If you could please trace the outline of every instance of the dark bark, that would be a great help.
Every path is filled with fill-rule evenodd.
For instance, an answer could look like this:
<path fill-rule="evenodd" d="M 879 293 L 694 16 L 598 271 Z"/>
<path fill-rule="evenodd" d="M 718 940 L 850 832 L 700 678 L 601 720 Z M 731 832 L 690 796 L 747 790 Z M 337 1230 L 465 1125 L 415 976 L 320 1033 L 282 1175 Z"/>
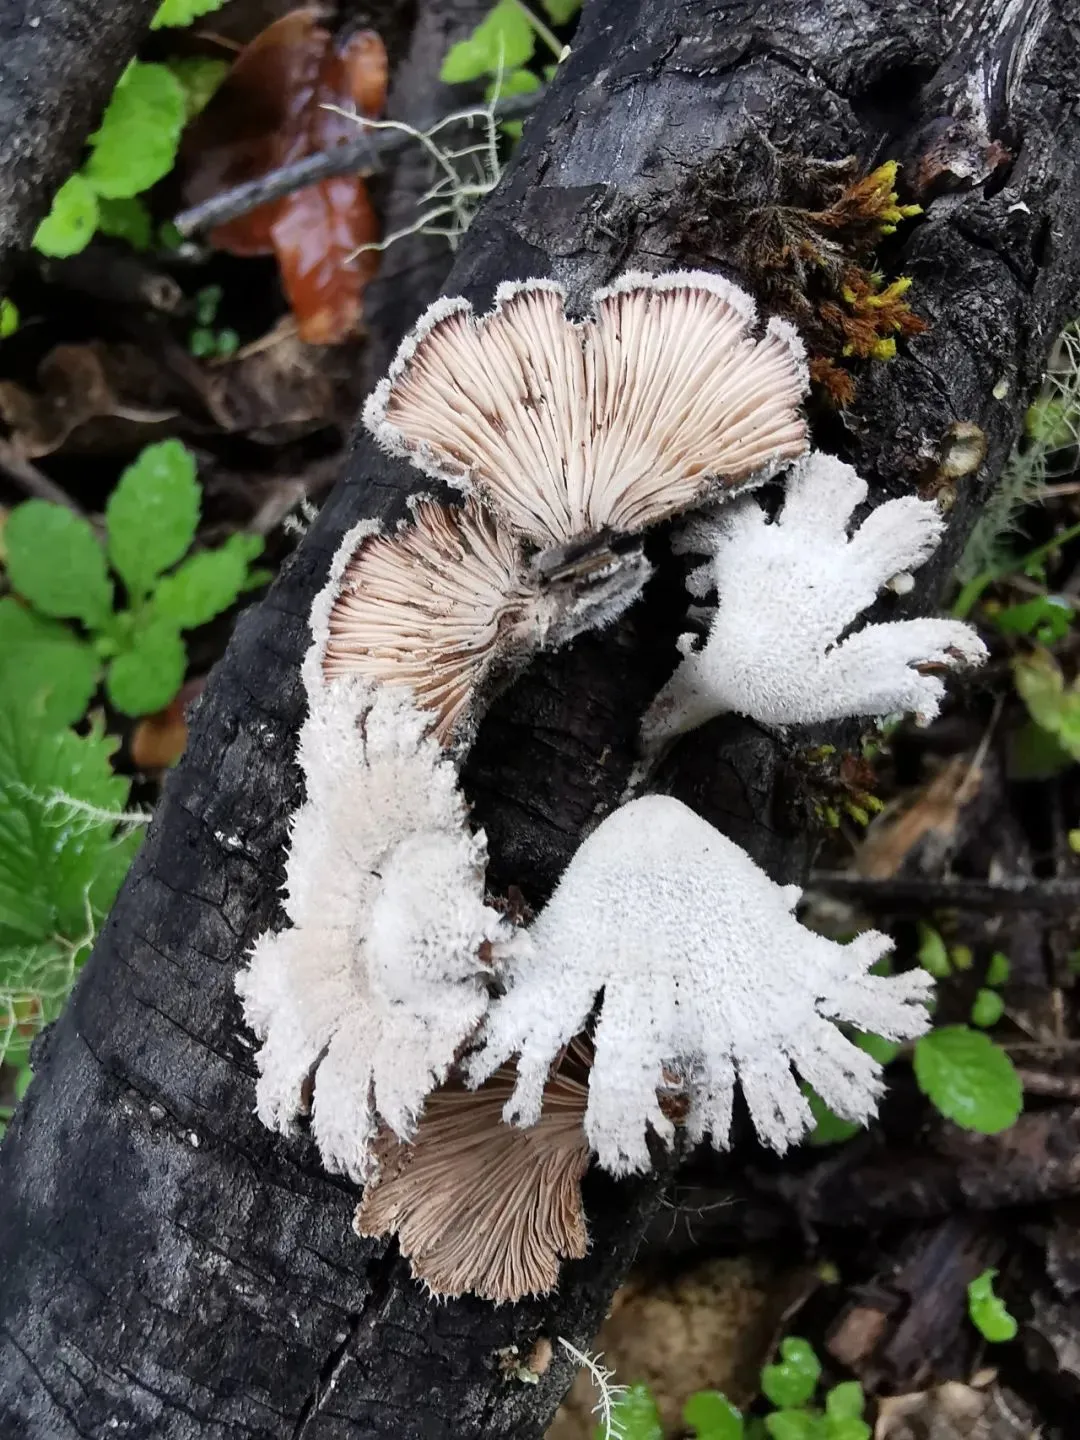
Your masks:
<path fill-rule="evenodd" d="M 29 246 L 37 224 L 49 207 L 54 193 L 78 165 L 83 143 L 98 121 L 115 84 L 157 8 L 158 0 L 0 0 L 0 289 L 13 259 Z"/>
<path fill-rule="evenodd" d="M 232 992 L 232 977 L 249 941 L 275 918 L 287 819 L 299 793 L 292 748 L 303 705 L 296 667 L 309 641 L 305 618 L 342 531 L 362 514 L 398 519 L 420 477 L 357 438 L 346 477 L 266 602 L 244 618 L 200 705 L 188 749 L 72 1004 L 36 1058 L 37 1077 L 5 1143 L 0 1180 L 0 1433 L 36 1440 L 119 1434 L 186 1439 L 541 1436 L 571 1371 L 562 1354 L 535 1388 L 501 1380 L 496 1351 L 544 1336 L 586 1340 L 625 1271 L 664 1180 L 588 1185 L 592 1255 L 567 1268 L 557 1297 L 498 1310 L 474 1301 L 428 1303 L 393 1250 L 352 1236 L 353 1189 L 321 1172 L 312 1145 L 275 1140 L 252 1117 L 252 1052 Z M 447 288 L 486 304 L 498 280 L 545 273 L 564 280 L 576 302 L 626 266 L 726 261 L 687 245 L 686 188 L 719 153 L 744 158 L 748 179 L 762 178 L 762 136 L 810 158 L 906 156 L 925 181 L 928 212 L 893 260 L 916 281 L 911 297 L 932 328 L 893 363 L 869 367 L 854 407 L 819 424 L 819 440 L 856 462 L 881 496 L 933 482 L 937 454 L 957 420 L 978 423 L 990 445 L 977 479 L 960 483 L 947 540 L 920 593 L 929 605 L 1012 441 L 1051 336 L 1075 298 L 1080 270 L 1080 122 L 1074 101 L 1080 31 L 1075 0 L 1056 6 L 985 0 L 943 8 L 912 0 L 741 0 L 707 6 L 662 0 L 592 0 L 569 58 L 527 132 L 513 172 L 471 229 Z M 493 885 L 518 884 L 534 902 L 546 895 L 594 815 L 616 803 L 631 764 L 638 716 L 669 670 L 685 599 L 665 574 L 619 627 L 532 667 L 484 723 L 464 779 L 491 840 Z M 755 855 L 778 880 L 801 874 L 810 842 L 785 816 L 786 749 L 752 726 L 729 720 L 690 738 L 671 759 L 665 782 Z M 975 183 L 934 197 L 963 168 Z"/>

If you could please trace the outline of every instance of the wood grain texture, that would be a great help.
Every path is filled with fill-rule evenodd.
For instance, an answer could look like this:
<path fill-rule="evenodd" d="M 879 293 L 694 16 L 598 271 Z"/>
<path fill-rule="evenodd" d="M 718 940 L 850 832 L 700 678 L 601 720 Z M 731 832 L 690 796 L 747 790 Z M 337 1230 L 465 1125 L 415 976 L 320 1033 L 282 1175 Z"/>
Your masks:
<path fill-rule="evenodd" d="M 275 919 L 288 817 L 299 796 L 292 749 L 303 708 L 297 666 L 309 640 L 305 617 L 343 530 L 365 514 L 396 521 L 422 478 L 357 436 L 344 479 L 266 601 L 243 619 L 199 706 L 188 749 L 70 1007 L 35 1057 L 37 1077 L 3 1147 L 0 1176 L 0 1433 L 35 1440 L 107 1436 L 282 1440 L 539 1438 L 572 1372 L 562 1355 L 535 1388 L 504 1382 L 495 1352 L 545 1335 L 583 1342 L 594 1330 L 658 1199 L 664 1177 L 628 1185 L 593 1177 L 586 1190 L 594 1248 L 548 1300 L 495 1309 L 475 1301 L 429 1304 L 392 1250 L 352 1236 L 353 1189 L 321 1172 L 311 1144 L 275 1140 L 254 1120 L 251 1048 L 232 994 L 232 976 L 251 938 Z M 1075 302 L 1080 274 L 1080 122 L 1074 101 L 1080 32 L 1075 3 L 929 6 L 918 0 L 737 0 L 679 5 L 672 0 L 589 0 L 573 51 L 527 130 L 512 172 L 471 229 L 446 289 L 486 303 L 501 279 L 554 274 L 577 300 L 624 268 L 725 260 L 686 252 L 675 197 L 716 152 L 748 155 L 751 177 L 762 136 L 811 156 L 956 160 L 963 150 L 972 184 L 934 197 L 895 262 L 915 279 L 911 300 L 932 325 L 897 361 L 870 368 L 853 408 L 822 426 L 818 440 L 858 463 L 880 496 L 911 490 L 954 421 L 975 421 L 988 435 L 989 459 L 953 505 L 948 540 L 920 597 L 930 605 L 1014 437 L 1053 332 Z M 620 625 L 535 666 L 495 706 L 482 728 L 464 780 L 491 840 L 493 884 L 518 883 L 534 902 L 546 896 L 589 822 L 616 802 L 631 763 L 638 716 L 670 669 L 686 598 L 666 573 Z M 753 853 L 778 881 L 801 875 L 810 846 L 784 805 L 788 749 L 750 725 L 728 719 L 687 740 L 671 760 L 664 782 Z M 1013 156 L 982 179 L 978 159 L 996 138 Z"/>

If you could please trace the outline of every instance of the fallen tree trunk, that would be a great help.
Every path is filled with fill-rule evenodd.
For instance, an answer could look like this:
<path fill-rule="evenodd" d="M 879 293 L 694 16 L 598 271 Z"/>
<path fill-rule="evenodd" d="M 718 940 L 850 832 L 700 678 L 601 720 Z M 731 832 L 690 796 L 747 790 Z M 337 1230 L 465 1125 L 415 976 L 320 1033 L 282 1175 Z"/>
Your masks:
<path fill-rule="evenodd" d="M 276 1140 L 252 1116 L 252 1053 L 231 980 L 251 939 L 275 919 L 288 817 L 299 796 L 292 749 L 303 706 L 297 667 L 309 641 L 306 617 L 343 530 L 363 514 L 398 520 L 421 477 L 359 438 L 345 477 L 267 600 L 243 620 L 201 703 L 191 741 L 73 1001 L 35 1059 L 36 1078 L 5 1143 L 0 1176 L 0 1430 L 30 1440 L 112 1435 L 197 1438 L 540 1437 L 573 1370 L 561 1351 L 536 1387 L 502 1379 L 499 1350 L 544 1336 L 586 1342 L 626 1269 L 664 1180 L 586 1185 L 593 1252 L 567 1269 L 556 1297 L 499 1309 L 471 1300 L 435 1306 L 412 1283 L 394 1248 L 354 1238 L 352 1187 L 322 1172 L 311 1144 Z M 497 281 L 541 273 L 563 280 L 576 303 L 625 267 L 705 264 L 737 270 L 729 214 L 777 199 L 780 153 L 816 160 L 904 158 L 926 211 L 894 260 L 915 281 L 910 299 L 931 327 L 894 361 L 862 367 L 855 404 L 818 420 L 818 441 L 856 463 L 880 495 L 955 487 L 948 539 L 922 594 L 931 604 L 1014 438 L 1053 332 L 1075 301 L 1080 268 L 1077 18 L 1036 0 L 966 0 L 944 14 L 915 0 L 806 4 L 799 0 L 679 7 L 670 0 L 591 0 L 575 43 L 526 135 L 511 174 L 472 227 L 447 288 L 486 305 Z M 616 628 L 535 665 L 488 715 L 465 773 L 465 787 L 490 838 L 492 886 L 519 885 L 531 901 L 543 900 L 593 817 L 616 804 L 632 763 L 638 717 L 669 672 L 686 600 L 665 578 Z M 809 840 L 783 813 L 787 749 L 750 724 L 717 722 L 679 747 L 665 777 L 671 788 L 745 847 L 779 880 L 802 873 Z M 959 424 L 982 430 L 989 450 L 977 473 L 953 475 Z"/>

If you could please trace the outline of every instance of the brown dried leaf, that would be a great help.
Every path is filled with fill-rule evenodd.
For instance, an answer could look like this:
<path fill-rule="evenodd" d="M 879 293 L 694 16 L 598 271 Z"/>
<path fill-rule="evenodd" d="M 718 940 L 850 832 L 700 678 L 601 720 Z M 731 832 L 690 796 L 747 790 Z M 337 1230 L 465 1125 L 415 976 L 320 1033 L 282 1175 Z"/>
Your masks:
<path fill-rule="evenodd" d="M 340 44 L 319 24 L 319 11 L 303 8 L 286 15 L 265 30 L 241 54 L 221 87 L 194 125 L 185 148 L 187 204 L 196 204 L 223 190 L 355 137 L 355 122 L 327 107 L 355 108 L 361 115 L 377 116 L 385 103 L 388 61 L 381 41 L 374 31 L 361 31 Z M 211 232 L 212 243 L 237 255 L 275 254 L 301 339 L 312 344 L 340 344 L 358 329 L 362 293 L 378 263 L 374 252 L 355 255 L 357 248 L 378 238 L 378 223 L 360 176 L 336 177 L 270 203 Z"/>
<path fill-rule="evenodd" d="M 873 1440 L 1035 1440 L 1039 1433 L 1021 1413 L 1015 1400 L 996 1386 L 982 1390 L 958 1382 L 948 1382 L 933 1389 L 881 1400 Z"/>
<path fill-rule="evenodd" d="M 123 398 L 117 391 L 111 354 L 107 346 L 96 343 L 59 345 L 46 355 L 37 371 L 38 390 L 30 391 L 13 381 L 0 381 L 0 415 L 12 431 L 12 445 L 21 456 L 28 459 L 49 455 L 61 448 L 77 429 L 92 420 L 105 417 L 119 418 L 137 427 L 161 425 L 174 419 L 177 411 L 170 408 L 152 408 Z M 140 435 L 138 443 L 145 443 L 153 436 Z"/>
<path fill-rule="evenodd" d="M 855 858 L 855 868 L 859 874 L 874 879 L 887 879 L 897 874 L 908 857 L 918 847 L 932 852 L 936 862 L 943 860 L 951 847 L 956 834 L 960 811 L 978 795 L 983 776 L 967 757 L 957 756 L 950 760 L 938 774 L 911 799 L 905 799 L 899 807 L 891 807 L 874 820 Z"/>

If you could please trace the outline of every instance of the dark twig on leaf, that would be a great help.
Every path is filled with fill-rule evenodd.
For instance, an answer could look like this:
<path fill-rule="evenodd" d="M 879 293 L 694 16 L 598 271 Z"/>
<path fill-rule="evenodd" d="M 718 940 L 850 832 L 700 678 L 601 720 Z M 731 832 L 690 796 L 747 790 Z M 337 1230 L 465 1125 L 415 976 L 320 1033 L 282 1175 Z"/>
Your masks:
<path fill-rule="evenodd" d="M 0 472 L 22 491 L 32 497 L 44 499 L 61 505 L 77 513 L 82 513 L 79 506 L 64 490 L 29 461 L 20 455 L 9 440 L 0 439 Z"/>
<path fill-rule="evenodd" d="M 382 130 L 358 129 L 356 138 L 348 143 L 311 155 L 226 191 L 177 214 L 173 222 L 182 235 L 187 237 L 230 221 L 276 199 L 331 177 L 346 174 L 372 175 L 383 171 L 394 156 L 416 142 L 415 135 L 406 130 Z M 509 97 L 494 106 L 494 119 L 499 122 L 523 119 L 536 108 L 545 91 L 541 90 Z M 478 108 L 457 111 L 425 128 L 430 130 L 459 117 L 464 124 L 482 117 L 486 111 Z"/>

